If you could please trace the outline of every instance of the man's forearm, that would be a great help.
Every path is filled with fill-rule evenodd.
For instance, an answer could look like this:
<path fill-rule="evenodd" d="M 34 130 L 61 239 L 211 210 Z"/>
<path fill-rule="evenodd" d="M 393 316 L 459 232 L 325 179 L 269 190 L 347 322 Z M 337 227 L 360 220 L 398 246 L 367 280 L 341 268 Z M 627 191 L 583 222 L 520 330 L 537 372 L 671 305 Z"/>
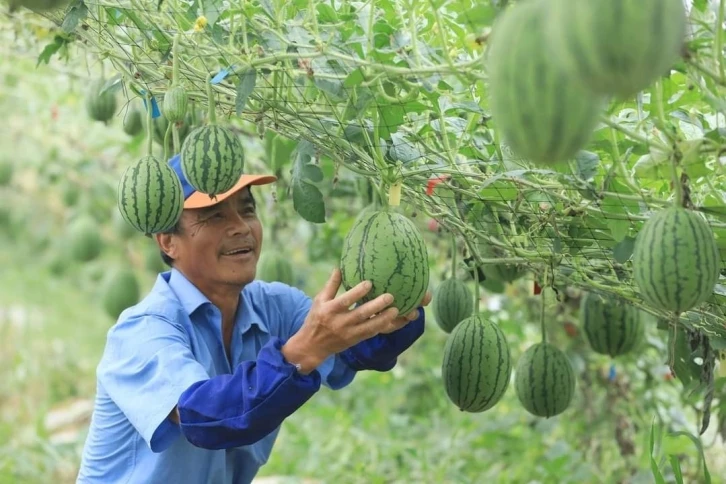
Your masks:
<path fill-rule="evenodd" d="M 208 449 L 223 449 L 247 445 L 257 442 L 278 427 L 284 419 L 296 411 L 320 389 L 321 376 L 306 359 L 306 372 L 300 372 L 292 365 L 297 361 L 287 361 L 282 351 L 283 343 L 279 338 L 272 338 L 259 352 L 257 360 L 242 363 L 236 367 L 233 374 L 223 375 L 195 383 L 182 394 L 177 405 L 180 427 L 187 440 L 196 446 Z"/>

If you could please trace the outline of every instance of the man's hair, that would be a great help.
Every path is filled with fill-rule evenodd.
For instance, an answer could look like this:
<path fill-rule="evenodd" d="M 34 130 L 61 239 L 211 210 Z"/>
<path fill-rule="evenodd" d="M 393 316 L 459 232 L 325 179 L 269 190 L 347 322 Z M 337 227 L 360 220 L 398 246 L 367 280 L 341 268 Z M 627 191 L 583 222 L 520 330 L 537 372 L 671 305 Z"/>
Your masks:
<path fill-rule="evenodd" d="M 182 233 L 181 222 L 181 217 L 174 226 L 168 230 L 162 233 L 167 234 L 178 234 Z M 169 267 L 173 267 L 174 259 L 167 255 L 164 251 L 160 249 L 160 255 L 164 263 Z M 252 192 L 251 187 L 247 186 L 250 197 L 252 205 L 256 208 L 256 201 Z"/>

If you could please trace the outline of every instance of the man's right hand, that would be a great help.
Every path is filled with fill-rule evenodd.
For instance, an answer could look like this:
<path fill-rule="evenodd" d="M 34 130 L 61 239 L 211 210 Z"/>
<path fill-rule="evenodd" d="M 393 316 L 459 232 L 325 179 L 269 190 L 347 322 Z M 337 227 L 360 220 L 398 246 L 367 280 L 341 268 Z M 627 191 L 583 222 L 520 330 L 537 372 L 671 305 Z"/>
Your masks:
<path fill-rule="evenodd" d="M 315 296 L 312 306 L 302 327 L 282 348 L 283 355 L 288 362 L 301 365 L 300 372 L 306 374 L 311 372 L 329 356 L 340 352 L 391 327 L 398 315 L 398 310 L 394 307 L 389 307 L 393 302 L 393 295 L 384 294 L 353 309 L 349 309 L 365 296 L 372 288 L 370 281 L 364 281 L 336 297 L 341 281 L 340 269 L 336 268 L 320 293 Z"/>

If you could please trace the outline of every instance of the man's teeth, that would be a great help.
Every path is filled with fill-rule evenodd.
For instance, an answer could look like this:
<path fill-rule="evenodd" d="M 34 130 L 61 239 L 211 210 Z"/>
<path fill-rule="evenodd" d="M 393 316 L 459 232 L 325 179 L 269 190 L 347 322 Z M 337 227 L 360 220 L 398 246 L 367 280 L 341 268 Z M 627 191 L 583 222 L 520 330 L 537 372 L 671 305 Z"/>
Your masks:
<path fill-rule="evenodd" d="M 239 250 L 229 251 L 231 252 L 226 252 L 225 255 L 233 255 L 241 253 L 246 253 L 250 252 L 250 249 L 237 249 Z"/>

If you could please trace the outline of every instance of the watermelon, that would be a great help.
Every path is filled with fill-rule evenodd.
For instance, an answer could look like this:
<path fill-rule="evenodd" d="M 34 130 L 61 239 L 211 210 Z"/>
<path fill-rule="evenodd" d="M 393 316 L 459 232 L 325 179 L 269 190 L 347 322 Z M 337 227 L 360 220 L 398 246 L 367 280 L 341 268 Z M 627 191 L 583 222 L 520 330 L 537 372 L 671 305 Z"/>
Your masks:
<path fill-rule="evenodd" d="M 528 271 L 526 266 L 520 264 L 504 263 L 490 263 L 480 265 L 478 277 L 480 281 L 489 280 L 504 283 L 514 282 L 524 276 Z M 489 259 L 505 258 L 508 255 L 501 249 L 483 241 L 479 241 L 477 247 L 482 258 Z"/>
<path fill-rule="evenodd" d="M 635 282 L 644 301 L 655 308 L 676 313 L 681 313 L 695 308 L 710 297 L 718 280 L 721 267 L 718 248 L 713 232 L 705 219 L 699 213 L 680 207 L 673 206 L 658 211 L 645 222 L 637 236 L 633 253 L 633 273 Z"/>
<path fill-rule="evenodd" d="M 118 318 L 121 312 L 131 306 L 137 303 L 140 297 L 140 287 L 138 279 L 133 270 L 126 268 L 119 268 L 111 274 L 105 282 L 102 299 L 102 305 L 106 313 L 112 318 Z"/>
<path fill-rule="evenodd" d="M 69 224 L 67 231 L 67 246 L 71 259 L 82 262 L 88 262 L 99 257 L 103 247 L 103 242 L 99 228 L 95 220 L 88 214 L 85 213 L 80 215 Z"/>
<path fill-rule="evenodd" d="M 548 45 L 552 52 L 558 54 L 548 57 L 560 64 L 570 75 L 577 76 L 594 92 L 623 99 L 629 98 L 648 86 L 667 71 L 679 58 L 686 34 L 687 18 L 683 0 L 549 0 L 545 23 L 551 27 L 547 29 Z"/>
<path fill-rule="evenodd" d="M 515 388 L 519 401 L 526 410 L 533 415 L 548 418 L 562 413 L 568 408 L 574 395 L 575 385 L 575 375 L 572 365 L 566 355 L 551 343 L 541 342 L 530 346 L 520 357 L 517 363 L 515 371 Z"/>
<path fill-rule="evenodd" d="M 243 173 L 245 160 L 245 155 L 243 147 L 236 134 L 227 128 L 214 124 L 195 128 L 185 139 L 181 148 L 181 164 L 183 173 L 187 180 L 197 191 L 207 194 L 211 197 L 229 190 L 235 185 Z"/>
<path fill-rule="evenodd" d="M 184 120 L 187 113 L 188 101 L 188 96 L 185 90 L 180 85 L 172 88 L 165 93 L 162 110 L 164 117 L 170 122 L 178 122 Z"/>
<path fill-rule="evenodd" d="M 693 309 L 705 301 L 713 294 L 721 268 L 721 263 L 715 237 L 707 222 L 699 213 L 680 207 L 673 206 L 658 211 L 644 223 L 636 239 L 633 254 L 633 275 L 637 286 L 645 302 L 658 309 L 680 313 Z"/>
<path fill-rule="evenodd" d="M 123 129 L 126 134 L 130 136 L 135 136 L 139 134 L 143 131 L 143 120 L 144 120 L 142 111 L 141 111 L 135 107 L 131 107 L 127 112 L 124 118 L 123 123 Z"/>
<path fill-rule="evenodd" d="M 117 204 L 123 218 L 137 230 L 147 234 L 163 232 L 172 228 L 180 220 L 184 202 L 183 190 L 179 178 L 171 166 L 158 160 L 152 156 L 145 156 L 129 166 L 124 172 L 118 185 Z"/>
<path fill-rule="evenodd" d="M 385 293 L 394 295 L 394 305 L 401 315 L 407 314 L 419 306 L 423 299 L 429 284 L 429 272 L 428 253 L 422 234 L 410 219 L 403 215 L 390 209 L 370 210 L 360 215 L 355 221 L 344 239 L 340 264 L 342 283 L 347 290 L 365 280 L 372 281 L 372 288 L 360 303 L 369 301 Z"/>
<path fill-rule="evenodd" d="M 263 281 L 272 282 L 280 282 L 292 286 L 295 281 L 292 266 L 288 258 L 281 254 L 283 252 L 267 252 L 262 254 L 258 262 L 256 278 Z"/>
<path fill-rule="evenodd" d="M 605 105 L 603 97 L 592 93 L 574 76 L 568 75 L 552 61 L 553 53 L 545 46 L 546 5 L 537 0 L 516 3 L 501 14 L 493 25 L 488 53 L 489 97 L 492 116 L 503 142 L 507 143 L 516 155 L 542 165 L 552 165 L 572 159 L 588 142 Z"/>
<path fill-rule="evenodd" d="M 432 299 L 432 309 L 438 325 L 444 332 L 449 333 L 463 320 L 471 316 L 474 309 L 473 295 L 465 283 L 455 278 L 451 278 L 445 280 L 440 283 L 435 292 Z"/>
<path fill-rule="evenodd" d="M 634 306 L 611 296 L 594 293 L 586 293 L 581 300 L 580 311 L 580 319 L 587 340 L 593 350 L 597 353 L 614 357 L 629 353 L 634 350 L 641 341 L 644 335 L 644 328 L 641 317 L 642 311 Z"/>
<path fill-rule="evenodd" d="M 117 104 L 115 92 L 109 89 L 102 93 L 101 92 L 106 83 L 106 79 L 100 78 L 91 81 L 86 96 L 85 102 L 86 110 L 90 118 L 97 121 L 108 123 L 115 113 Z"/>
<path fill-rule="evenodd" d="M 13 163 L 8 160 L 2 160 L 0 163 L 0 187 L 9 185 L 11 183 L 14 173 L 14 167 Z"/>
<path fill-rule="evenodd" d="M 501 329 L 495 324 L 485 320 L 480 316 L 472 316 L 462 321 L 456 326 L 448 337 L 443 351 L 442 378 L 447 396 L 461 411 L 476 413 L 490 409 L 500 401 L 509 386 L 512 368 L 512 364 L 509 346 Z"/>

